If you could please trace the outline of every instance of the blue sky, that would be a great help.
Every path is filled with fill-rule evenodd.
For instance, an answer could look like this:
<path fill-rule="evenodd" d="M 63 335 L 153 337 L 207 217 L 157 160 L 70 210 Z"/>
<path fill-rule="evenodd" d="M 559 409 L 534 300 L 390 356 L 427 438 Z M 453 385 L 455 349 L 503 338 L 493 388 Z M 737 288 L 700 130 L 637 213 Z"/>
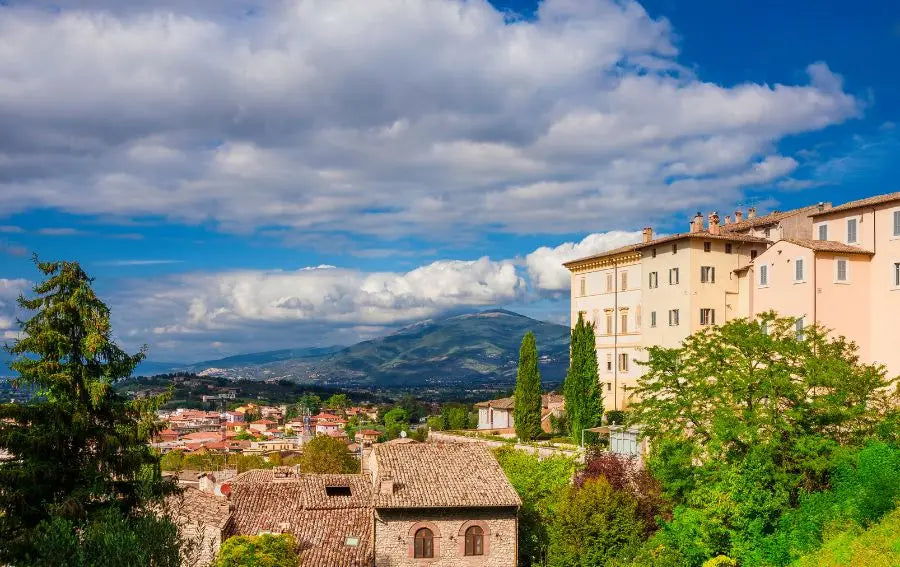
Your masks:
<path fill-rule="evenodd" d="M 80 260 L 113 308 L 115 327 L 126 346 L 149 343 L 152 359 L 193 360 L 269 348 L 353 342 L 416 320 L 458 310 L 503 305 L 544 319 L 564 321 L 569 310 L 561 261 L 632 241 L 647 223 L 662 233 L 681 230 L 695 210 L 729 212 L 738 206 L 783 209 L 821 200 L 839 202 L 898 189 L 900 134 L 900 8 L 893 2 L 773 2 L 549 0 L 539 7 L 535 2 L 424 0 L 418 2 L 314 0 L 257 3 L 247 0 L 6 2 L 0 8 L 0 33 L 9 47 L 0 61 L 0 112 L 5 127 L 0 140 L 0 337 L 15 337 L 13 298 L 35 275 L 28 255 Z"/>

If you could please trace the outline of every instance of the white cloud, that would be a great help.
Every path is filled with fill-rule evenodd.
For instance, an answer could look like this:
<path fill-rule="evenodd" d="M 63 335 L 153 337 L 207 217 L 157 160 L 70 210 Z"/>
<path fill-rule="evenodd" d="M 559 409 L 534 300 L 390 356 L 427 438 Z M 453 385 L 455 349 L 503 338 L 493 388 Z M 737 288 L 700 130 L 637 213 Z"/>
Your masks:
<path fill-rule="evenodd" d="M 511 22 L 484 0 L 302 0 L 278 2 L 118 2 L 89 0 L 78 7 L 1 6 L 0 105 L 5 134 L 0 143 L 0 210 L 14 212 L 44 206 L 74 213 L 120 216 L 159 215 L 180 223 L 218 222 L 223 231 L 279 227 L 291 233 L 332 233 L 336 228 L 385 237 L 414 234 L 445 240 L 492 230 L 534 233 L 562 233 L 623 228 L 714 200 L 739 200 L 744 187 L 775 182 L 792 172 L 797 163 L 778 154 L 777 142 L 787 135 L 819 129 L 860 115 L 861 103 L 843 91 L 841 79 L 821 61 L 808 66 L 808 85 L 712 84 L 690 74 L 679 63 L 669 22 L 650 18 L 639 4 L 626 0 L 546 0 L 534 20 Z"/>
<path fill-rule="evenodd" d="M 12 340 L 18 337 L 19 329 L 16 319 L 21 316 L 21 311 L 18 307 L 16 300 L 20 294 L 27 291 L 31 286 L 31 282 L 24 279 L 14 279 L 0 278 L 0 347 L 6 341 Z"/>
<path fill-rule="evenodd" d="M 568 290 L 570 286 L 570 272 L 561 264 L 575 259 L 592 255 L 640 241 L 642 237 L 642 232 L 613 231 L 606 233 L 597 233 L 589 235 L 579 242 L 566 242 L 553 248 L 545 246 L 539 248 L 526 256 L 527 271 L 532 284 L 536 289 L 550 291 L 561 291 Z"/>

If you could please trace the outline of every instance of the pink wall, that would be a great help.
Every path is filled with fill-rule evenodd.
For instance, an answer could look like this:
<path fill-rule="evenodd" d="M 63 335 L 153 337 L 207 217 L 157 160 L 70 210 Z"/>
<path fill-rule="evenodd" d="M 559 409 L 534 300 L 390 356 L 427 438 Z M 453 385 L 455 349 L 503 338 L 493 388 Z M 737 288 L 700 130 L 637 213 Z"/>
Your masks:
<path fill-rule="evenodd" d="M 814 255 L 812 250 L 784 241 L 780 241 L 758 256 L 751 273 L 753 294 L 752 307 L 754 315 L 771 310 L 776 311 L 779 315 L 797 318 L 803 317 L 808 324 L 813 321 L 814 301 L 814 290 L 813 277 Z M 795 280 L 795 267 L 798 257 L 804 261 L 804 279 L 799 282 Z M 763 264 L 768 267 L 768 287 L 760 287 L 760 268 Z"/>
<path fill-rule="evenodd" d="M 858 344 L 860 357 L 870 363 L 872 351 L 870 337 L 871 321 L 870 298 L 870 264 L 868 256 L 856 255 L 843 256 L 830 253 L 818 253 L 816 264 L 816 286 L 818 290 L 816 305 L 818 321 L 825 327 L 834 330 L 835 335 L 842 335 Z M 849 272 L 849 283 L 835 283 L 836 261 L 840 257 L 848 260 Z"/>

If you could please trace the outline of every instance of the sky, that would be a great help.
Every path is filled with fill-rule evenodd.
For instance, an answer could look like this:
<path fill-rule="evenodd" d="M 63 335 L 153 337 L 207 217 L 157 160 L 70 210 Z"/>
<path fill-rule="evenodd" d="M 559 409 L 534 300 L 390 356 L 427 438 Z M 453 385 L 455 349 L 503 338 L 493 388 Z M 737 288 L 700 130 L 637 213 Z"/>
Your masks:
<path fill-rule="evenodd" d="M 550 0 L 536 2 L 468 0 L 134 0 L 0 1 L 0 340 L 17 337 L 15 297 L 38 277 L 30 256 L 81 261 L 112 310 L 116 337 L 129 350 L 147 343 L 151 360 L 184 362 L 277 348 L 355 343 L 425 318 L 498 306 L 563 324 L 568 318 L 568 275 L 560 263 L 638 240 L 645 225 L 660 233 L 683 232 L 692 214 L 756 206 L 761 212 L 900 190 L 900 71 L 900 6 L 890 0 L 777 2 Z"/>

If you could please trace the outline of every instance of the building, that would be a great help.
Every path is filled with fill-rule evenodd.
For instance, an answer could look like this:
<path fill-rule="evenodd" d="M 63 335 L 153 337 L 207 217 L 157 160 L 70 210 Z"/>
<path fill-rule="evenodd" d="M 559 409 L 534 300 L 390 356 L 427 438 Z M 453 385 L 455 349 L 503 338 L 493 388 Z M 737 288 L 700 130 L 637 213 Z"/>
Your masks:
<path fill-rule="evenodd" d="M 372 475 L 374 508 L 375 564 L 379 567 L 418 566 L 424 564 L 436 567 L 488 565 L 495 567 L 515 567 L 517 563 L 517 514 L 521 501 L 494 457 L 486 447 L 478 444 L 464 443 L 460 444 L 378 444 L 372 451 L 368 468 Z"/>
<path fill-rule="evenodd" d="M 862 361 L 886 364 L 890 374 L 900 374 L 900 351 L 891 348 L 892 334 L 883 332 L 900 313 L 900 193 L 891 193 L 833 207 L 829 202 L 758 217 L 752 207 L 745 219 L 741 210 L 723 220 L 714 212 L 706 219 L 698 213 L 691 221 L 688 232 L 654 238 L 652 229 L 645 227 L 642 242 L 563 264 L 571 273 L 571 319 L 573 327 L 579 316 L 595 325 L 600 383 L 604 389 L 606 409 L 626 409 L 634 399 L 633 389 L 644 368 L 639 363 L 647 346 L 677 347 L 688 336 L 705 327 L 740 317 L 752 317 L 770 310 L 796 318 L 799 331 L 813 320 L 859 344 Z"/>
<path fill-rule="evenodd" d="M 194 487 L 186 487 L 179 493 L 167 498 L 165 502 L 166 512 L 178 528 L 183 543 L 181 551 L 183 565 L 209 565 L 218 552 L 222 541 L 227 537 L 226 530 L 231 514 L 230 504 L 226 498 Z"/>
<path fill-rule="evenodd" d="M 514 410 L 515 402 L 513 397 L 499 399 L 475 403 L 478 413 L 478 422 L 477 429 L 482 430 L 491 430 L 503 433 L 514 433 Z M 552 432 L 551 416 L 559 417 L 563 414 L 564 402 L 563 396 L 555 394 L 543 394 L 542 399 L 542 430 L 548 433 Z"/>
<path fill-rule="evenodd" d="M 348 421 L 335 415 L 322 412 L 312 417 L 311 421 L 314 433 L 318 435 L 326 435 L 333 432 L 342 431 Z"/>

